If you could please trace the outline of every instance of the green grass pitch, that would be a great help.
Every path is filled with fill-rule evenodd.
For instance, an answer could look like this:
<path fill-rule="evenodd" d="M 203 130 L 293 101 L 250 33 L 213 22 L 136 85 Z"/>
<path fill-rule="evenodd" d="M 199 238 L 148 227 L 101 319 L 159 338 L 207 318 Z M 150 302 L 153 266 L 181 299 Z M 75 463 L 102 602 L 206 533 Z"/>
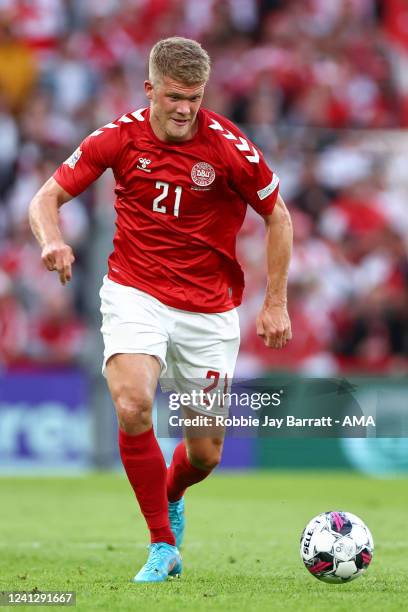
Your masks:
<path fill-rule="evenodd" d="M 159 584 L 135 585 L 129 581 L 146 559 L 147 533 L 126 480 L 119 474 L 101 474 L 71 478 L 1 478 L 0 531 L 0 590 L 73 590 L 77 592 L 77 609 L 114 611 L 155 610 L 167 612 L 185 610 L 234 610 L 337 611 L 372 610 L 384 612 L 408 609 L 408 542 L 407 519 L 408 505 L 407 480 L 376 480 L 353 474 L 256 472 L 244 474 L 233 474 L 223 472 L 190 489 L 187 495 L 187 530 L 183 553 L 184 573 L 182 577 Z M 305 570 L 299 556 L 299 536 L 307 521 L 315 515 L 329 509 L 349 510 L 364 519 L 373 533 L 375 545 L 374 559 L 366 575 L 349 584 L 331 585 L 319 582 Z"/>

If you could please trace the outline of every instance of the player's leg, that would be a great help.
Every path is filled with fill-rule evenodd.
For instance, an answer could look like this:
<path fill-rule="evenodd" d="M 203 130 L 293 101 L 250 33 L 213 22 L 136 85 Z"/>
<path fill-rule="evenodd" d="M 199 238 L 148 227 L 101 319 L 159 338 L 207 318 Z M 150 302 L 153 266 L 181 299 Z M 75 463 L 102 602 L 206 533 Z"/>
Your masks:
<path fill-rule="evenodd" d="M 136 581 L 159 581 L 165 579 L 171 571 L 179 573 L 181 568 L 179 555 L 174 545 L 174 536 L 169 525 L 166 488 L 166 465 L 152 428 L 152 408 L 159 375 L 162 368 L 166 369 L 167 331 L 162 324 L 161 310 L 164 305 L 144 292 L 115 283 L 106 278 L 100 293 L 103 319 L 102 330 L 105 345 L 103 370 L 114 402 L 119 424 L 119 443 L 122 462 L 149 528 L 152 542 L 148 562 L 137 576 Z"/>
<path fill-rule="evenodd" d="M 224 427 L 210 425 L 202 428 L 192 427 L 184 427 L 184 440 L 179 443 L 174 452 L 172 462 L 168 469 L 167 488 L 167 494 L 170 502 L 176 502 L 181 498 L 188 487 L 205 479 L 217 466 L 221 460 L 224 438 Z M 187 418 L 193 418 L 197 413 L 185 407 L 183 412 Z"/>
<path fill-rule="evenodd" d="M 114 403 L 119 425 L 119 445 L 122 462 L 149 528 L 152 542 L 167 542 L 174 545 L 174 538 L 168 522 L 166 496 L 166 478 L 167 470 L 164 459 L 153 430 L 152 421 L 152 410 L 157 383 L 160 372 L 160 364 L 154 356 L 141 354 L 116 354 L 110 358 L 106 366 L 106 375 L 109 389 Z"/>
<path fill-rule="evenodd" d="M 166 488 L 167 470 L 163 455 L 154 434 L 152 423 L 152 410 L 155 392 L 160 371 L 160 363 L 154 356 L 141 354 L 115 354 L 107 361 L 106 374 L 109 389 L 114 403 L 119 425 L 119 445 L 122 462 L 150 531 L 151 545 L 149 560 L 135 578 L 137 582 L 163 581 L 170 573 L 181 573 L 181 561 L 175 545 L 175 539 L 170 527 Z"/>
<path fill-rule="evenodd" d="M 229 388 L 232 379 L 239 347 L 239 322 L 236 310 L 221 314 L 207 315 L 198 313 L 180 314 L 179 319 L 168 356 L 176 366 L 172 368 L 176 373 L 176 388 L 181 386 L 182 391 L 190 392 L 198 387 L 203 390 L 210 387 L 215 392 L 226 392 Z M 184 441 L 179 443 L 175 450 L 172 462 L 168 470 L 167 492 L 169 501 L 169 512 L 172 528 L 176 536 L 177 546 L 181 544 L 184 531 L 184 493 L 187 488 L 205 479 L 220 462 L 223 448 L 224 428 L 213 424 L 208 427 L 200 428 L 184 428 Z M 192 406 L 192 410 L 186 409 L 187 415 L 193 417 L 200 413 L 209 419 L 211 414 L 227 416 L 228 407 L 222 403 L 209 411 L 207 406 Z"/>
<path fill-rule="evenodd" d="M 153 430 L 152 419 L 153 402 L 160 371 L 160 365 L 157 359 L 149 355 L 132 355 L 118 354 L 111 357 L 106 366 L 106 377 L 117 415 L 119 426 L 119 449 L 124 467 L 150 531 L 151 542 L 165 542 L 174 545 L 174 537 L 170 529 L 167 513 L 166 486 L 167 467 Z"/>
<path fill-rule="evenodd" d="M 213 469 L 220 463 L 223 444 L 223 428 L 217 427 L 207 433 L 202 432 L 198 434 L 197 430 L 189 428 L 184 428 L 184 440 L 179 443 L 174 452 L 171 465 L 168 470 L 167 487 L 167 494 L 169 502 L 169 514 L 172 531 L 175 535 L 177 548 L 181 546 L 183 540 L 185 527 L 184 494 L 187 488 L 202 481 L 210 475 Z M 186 416 L 194 416 L 197 414 L 185 408 Z"/>

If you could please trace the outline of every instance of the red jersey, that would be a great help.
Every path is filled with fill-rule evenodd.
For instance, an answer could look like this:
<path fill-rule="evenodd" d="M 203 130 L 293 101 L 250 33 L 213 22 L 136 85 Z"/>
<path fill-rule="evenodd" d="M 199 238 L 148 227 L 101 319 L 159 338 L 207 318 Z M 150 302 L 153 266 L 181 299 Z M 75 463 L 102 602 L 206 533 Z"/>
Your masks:
<path fill-rule="evenodd" d="M 247 202 L 263 216 L 272 213 L 278 193 L 279 178 L 271 172 L 259 150 L 227 119 L 202 108 L 197 115 L 198 127 L 193 139 L 177 143 L 160 141 L 155 135 L 149 122 L 149 109 L 140 109 L 100 128 L 87 137 L 69 159 L 57 169 L 53 177 L 70 195 L 75 196 L 83 191 L 110 166 L 114 172 L 117 216 L 113 251 L 109 258 L 109 278 L 115 282 L 145 291 L 169 306 L 184 310 L 209 313 L 226 311 L 240 305 L 244 284 L 243 272 L 236 258 L 236 237 L 245 217 Z"/>

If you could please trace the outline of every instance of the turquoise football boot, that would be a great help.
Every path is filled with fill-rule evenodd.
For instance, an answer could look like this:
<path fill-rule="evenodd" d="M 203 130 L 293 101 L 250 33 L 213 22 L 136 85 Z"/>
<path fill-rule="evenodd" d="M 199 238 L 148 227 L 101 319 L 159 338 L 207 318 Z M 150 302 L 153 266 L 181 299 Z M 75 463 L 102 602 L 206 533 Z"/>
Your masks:
<path fill-rule="evenodd" d="M 166 580 L 168 576 L 176 576 L 181 574 L 182 570 L 182 563 L 180 553 L 176 547 L 164 542 L 150 544 L 149 556 L 147 562 L 133 579 L 134 583 L 145 582 L 162 582 Z"/>
<path fill-rule="evenodd" d="M 179 549 L 183 541 L 184 535 L 185 525 L 184 502 L 184 496 L 181 499 L 175 502 L 168 502 L 168 508 L 170 523 L 171 528 L 176 540 L 176 545 Z"/>

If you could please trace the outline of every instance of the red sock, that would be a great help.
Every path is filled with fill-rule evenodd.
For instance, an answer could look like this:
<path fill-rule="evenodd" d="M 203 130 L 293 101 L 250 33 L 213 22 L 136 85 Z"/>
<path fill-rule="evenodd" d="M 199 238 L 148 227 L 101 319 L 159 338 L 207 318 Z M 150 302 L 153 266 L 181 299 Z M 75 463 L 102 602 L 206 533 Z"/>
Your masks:
<path fill-rule="evenodd" d="M 152 543 L 159 542 L 166 542 L 175 546 L 175 539 L 170 527 L 168 515 L 168 503 L 166 491 L 166 481 L 167 473 L 166 464 L 152 428 L 142 434 L 130 435 L 119 429 L 119 446 L 121 458 L 126 472 L 150 531 Z"/>
<path fill-rule="evenodd" d="M 183 495 L 187 487 L 199 482 L 206 478 L 212 471 L 202 470 L 192 465 L 188 457 L 184 441 L 179 443 L 174 452 L 172 462 L 167 471 L 167 496 L 169 501 L 172 502 L 179 500 Z"/>

